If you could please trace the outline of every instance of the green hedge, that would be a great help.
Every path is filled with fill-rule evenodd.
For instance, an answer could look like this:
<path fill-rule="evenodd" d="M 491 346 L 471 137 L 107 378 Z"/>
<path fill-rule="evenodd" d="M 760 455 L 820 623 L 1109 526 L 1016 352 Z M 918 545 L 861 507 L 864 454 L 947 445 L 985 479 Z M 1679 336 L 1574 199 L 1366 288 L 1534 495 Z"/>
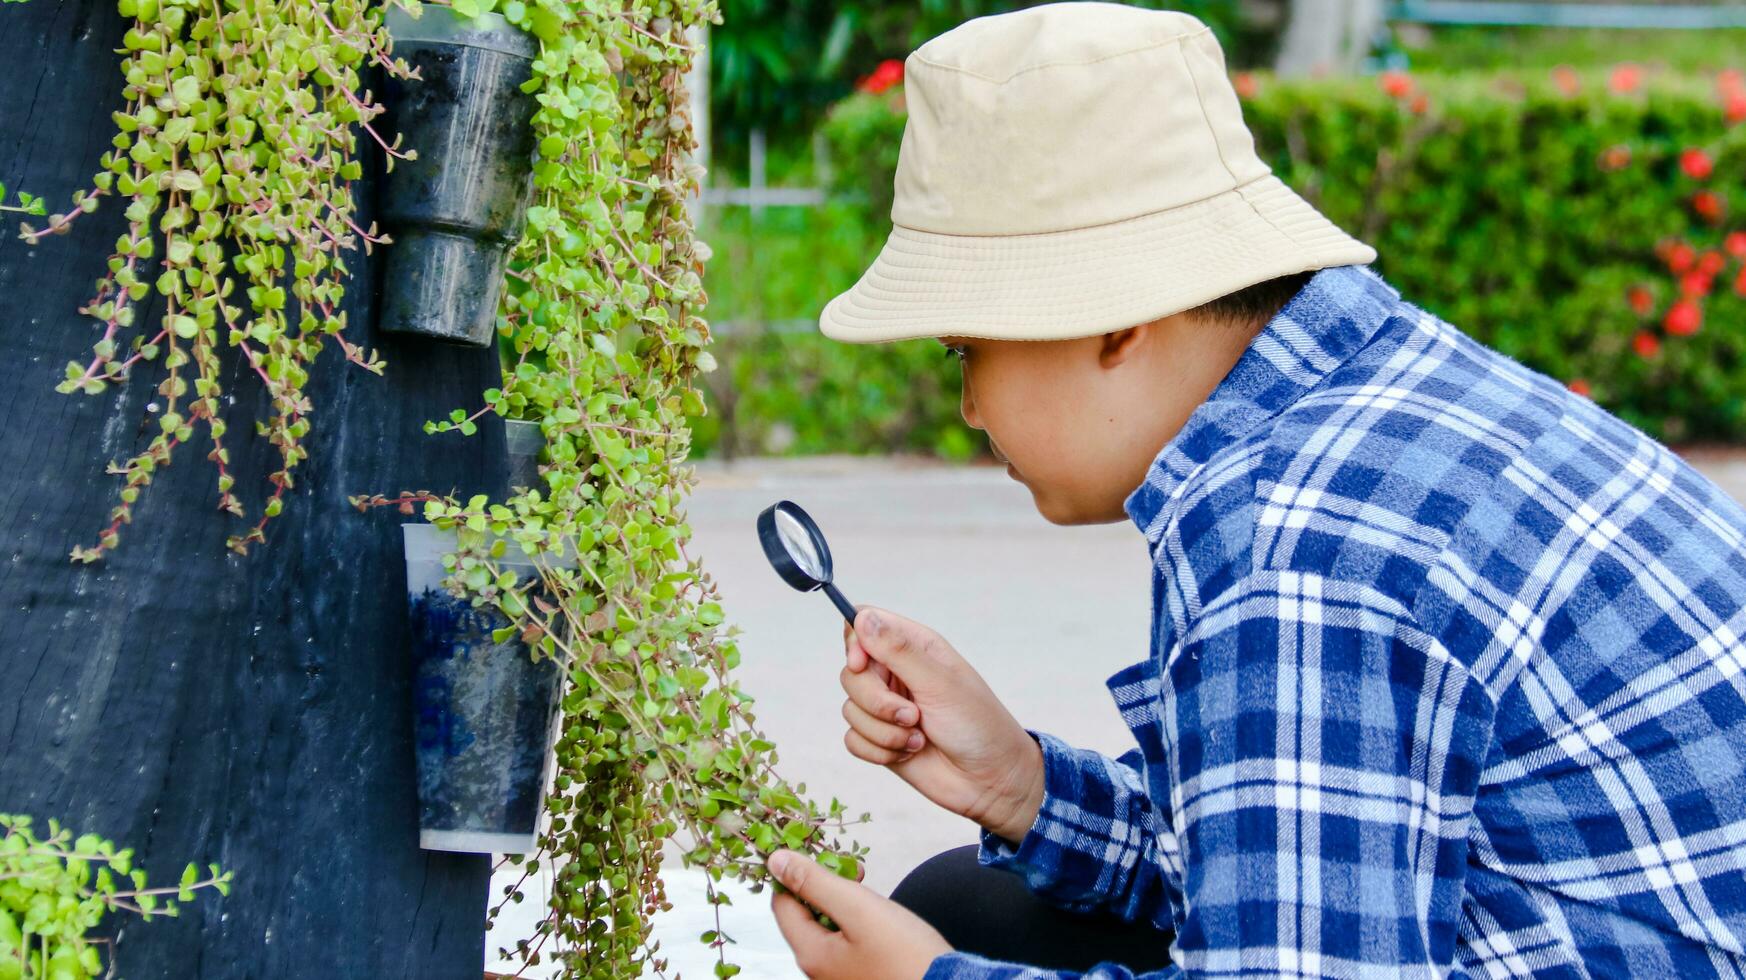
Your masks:
<path fill-rule="evenodd" d="M 1668 441 L 1746 441 L 1746 366 L 1741 357 L 1746 315 L 1742 259 L 1724 250 L 1725 235 L 1746 227 L 1746 127 L 1725 119 L 1727 92 L 1746 104 L 1739 79 L 1651 72 L 1624 92 L 1612 90 L 1627 79 L 1596 69 L 1576 73 L 1490 74 L 1284 83 L 1259 75 L 1240 79 L 1246 116 L 1264 158 L 1281 178 L 1380 254 L 1376 268 L 1410 300 L 1539 371 L 1582 387 L 1610 411 Z M 956 417 L 957 372 L 927 344 L 845 347 L 802 334 L 746 338 L 724 358 L 733 379 L 747 383 L 732 421 L 744 448 L 801 452 L 929 448 L 955 456 L 968 451 Z M 827 124 L 841 201 L 806 220 L 836 244 L 835 259 L 807 268 L 809 308 L 784 310 L 786 316 L 810 317 L 830 294 L 852 283 L 887 231 L 891 179 L 902 122 L 900 93 L 881 97 L 858 95 L 838 105 Z M 1670 334 L 1663 324 L 1683 285 L 1664 259 L 1675 241 L 1726 260 L 1702 303 L 1703 327 L 1693 336 Z M 1701 181 L 1688 174 L 1681 155 L 1699 148 L 1714 166 Z M 1692 205 L 1699 191 L 1713 194 L 1723 213 L 1707 220 Z M 1647 291 L 1649 312 L 1640 314 L 1629 299 L 1633 290 Z M 793 437 L 767 441 L 772 425 L 792 427 Z M 843 259 L 857 241 L 864 250 L 857 262 Z"/>

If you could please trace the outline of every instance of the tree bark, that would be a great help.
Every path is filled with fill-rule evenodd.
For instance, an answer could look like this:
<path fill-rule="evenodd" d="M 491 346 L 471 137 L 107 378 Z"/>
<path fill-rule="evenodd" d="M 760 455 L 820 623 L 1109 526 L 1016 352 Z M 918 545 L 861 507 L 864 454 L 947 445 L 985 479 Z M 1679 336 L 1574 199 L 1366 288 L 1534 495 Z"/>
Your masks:
<path fill-rule="evenodd" d="M 284 513 L 246 558 L 227 552 L 224 539 L 246 527 L 216 510 L 215 474 L 199 434 L 145 492 L 116 552 L 95 566 L 69 563 L 72 546 L 93 543 L 119 488 L 104 466 L 141 450 L 154 428 L 156 365 L 142 364 L 132 384 L 96 397 L 54 393 L 67 361 L 88 359 L 96 322 L 78 314 L 124 225 L 121 205 L 112 197 L 68 233 L 29 247 L 9 229 L 0 239 L 0 611 L 0 811 L 52 818 L 134 848 L 155 884 L 173 884 L 186 860 L 218 861 L 237 875 L 230 897 L 205 892 L 175 920 L 119 920 L 116 956 L 122 976 L 239 978 L 316 977 L 480 977 L 489 858 L 420 851 L 417 841 L 410 660 L 397 515 L 351 510 L 346 495 L 423 488 L 464 493 L 501 491 L 504 451 L 501 425 L 484 426 L 480 437 L 424 436 L 422 422 L 478 400 L 498 380 L 497 354 L 373 334 L 375 258 L 352 252 L 346 309 L 354 338 L 381 350 L 388 374 L 380 379 L 345 364 L 336 347 L 322 355 L 310 384 L 313 430 Z M 64 209 L 108 148 L 123 86 L 117 59 L 124 27 L 112 3 L 95 0 L 33 0 L 0 8 L 0 179 Z M 229 438 L 239 493 L 258 510 L 275 456 L 251 425 L 267 403 L 251 374 L 226 360 L 226 389 L 234 399 Z M 368 156 L 358 191 L 366 226 L 382 161 Z M 140 311 L 155 324 L 162 305 Z"/>

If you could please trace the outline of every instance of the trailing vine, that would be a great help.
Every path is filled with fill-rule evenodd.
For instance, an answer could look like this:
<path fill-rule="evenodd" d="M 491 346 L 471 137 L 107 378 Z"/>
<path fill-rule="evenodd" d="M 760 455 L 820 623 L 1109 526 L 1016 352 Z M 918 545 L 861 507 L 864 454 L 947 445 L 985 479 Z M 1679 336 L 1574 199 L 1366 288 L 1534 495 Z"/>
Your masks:
<path fill-rule="evenodd" d="M 762 857 L 780 846 L 808 850 L 842 875 L 855 877 L 865 848 L 833 837 L 851 824 L 835 799 L 823 810 L 775 773 L 776 747 L 758 731 L 748 695 L 729 676 L 741 656 L 711 579 L 687 549 L 683 497 L 694 486 L 687 419 L 704 411 L 695 376 L 712 369 L 701 276 L 709 249 L 695 238 L 686 205 L 699 182 L 684 78 L 694 53 L 687 30 L 717 18 L 713 3 L 700 0 L 609 3 L 598 0 L 454 0 L 454 10 L 474 15 L 495 9 L 542 41 L 528 88 L 536 94 L 536 189 L 524 236 L 514 249 L 499 320 L 510 361 L 502 389 L 485 392 L 482 406 L 428 427 L 467 432 L 484 412 L 540 422 L 546 445 L 542 485 L 498 504 L 479 496 L 464 502 L 424 492 L 356 499 L 359 507 L 422 505 L 426 519 L 457 531 L 461 549 L 448 559 L 450 588 L 499 610 L 538 655 L 556 658 L 566 673 L 554 777 L 538 854 L 522 862 L 522 884 L 544 869 L 554 876 L 550 907 L 536 932 L 502 953 L 530 965 L 556 960 L 571 977 L 625 977 L 667 968 L 650 936 L 649 916 L 668 907 L 658 875 L 664 841 L 681 841 L 686 864 L 707 869 L 711 903 L 729 904 L 713 884 L 728 875 L 761 891 L 767 880 Z M 537 581 L 519 580 L 496 561 L 512 541 L 542 569 Z M 740 972 L 724 955 L 729 938 L 718 927 L 699 938 L 717 949 L 717 977 Z M 519 883 L 501 901 L 521 901 Z"/>
<path fill-rule="evenodd" d="M 60 233 L 112 194 L 126 202 L 127 230 L 118 241 L 92 299 L 82 310 L 102 328 L 88 361 L 67 363 L 58 391 L 94 395 L 149 369 L 157 387 L 157 431 L 143 451 L 108 468 L 122 482 L 118 501 L 94 545 L 73 548 L 72 559 L 90 563 L 115 547 L 140 495 L 201 428 L 216 470 L 215 505 L 252 525 L 228 541 L 239 552 L 264 539 L 264 525 L 280 512 L 304 450 L 311 406 L 304 392 L 313 361 L 332 344 L 347 360 L 378 374 L 382 362 L 346 338 L 344 251 L 387 241 L 355 222 L 351 184 L 363 175 L 356 147 L 360 129 L 384 146 L 389 160 L 408 158 L 370 129 L 381 108 L 361 95 L 360 68 L 372 62 L 399 74 L 406 68 L 389 60 L 380 9 L 363 0 L 118 0 L 119 12 L 131 22 L 123 40 L 124 109 L 114 115 L 117 136 L 88 189 L 73 196 L 73 208 L 21 233 L 31 244 Z M 280 456 L 262 503 L 251 509 L 236 492 L 229 468 L 220 350 L 235 347 L 272 405 L 256 426 Z M 156 323 L 142 323 L 137 311 L 154 291 L 167 305 Z"/>

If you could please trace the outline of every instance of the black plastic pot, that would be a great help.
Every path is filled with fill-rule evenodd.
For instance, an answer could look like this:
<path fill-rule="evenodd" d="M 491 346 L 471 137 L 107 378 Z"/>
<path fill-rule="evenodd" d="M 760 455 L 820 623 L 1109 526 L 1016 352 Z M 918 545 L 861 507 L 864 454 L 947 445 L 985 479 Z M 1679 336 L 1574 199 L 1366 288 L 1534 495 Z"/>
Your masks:
<path fill-rule="evenodd" d="M 417 150 L 417 161 L 400 161 L 382 180 L 382 220 L 395 242 L 387 249 L 379 323 L 387 331 L 418 334 L 472 346 L 489 346 L 494 336 L 495 317 L 508 249 L 520 236 L 531 194 L 534 144 L 531 121 L 537 106 L 519 87 L 529 79 L 538 43 L 497 14 L 464 19 L 441 7 L 426 6 L 418 19 L 391 5 L 385 16 L 396 54 L 417 70 L 422 80 L 387 79 L 383 131 L 403 135 L 402 146 Z"/>
<path fill-rule="evenodd" d="M 443 556 L 456 548 L 455 534 L 424 524 L 403 525 L 408 599 L 415 650 L 415 738 L 420 809 L 420 846 L 427 850 L 520 854 L 533 851 L 547 771 L 559 677 L 555 663 L 531 661 L 527 647 L 517 638 L 494 643 L 491 633 L 509 624 L 499 613 L 451 596 L 441 586 Z M 523 576 L 535 575 L 534 567 L 512 544 L 501 564 Z"/>

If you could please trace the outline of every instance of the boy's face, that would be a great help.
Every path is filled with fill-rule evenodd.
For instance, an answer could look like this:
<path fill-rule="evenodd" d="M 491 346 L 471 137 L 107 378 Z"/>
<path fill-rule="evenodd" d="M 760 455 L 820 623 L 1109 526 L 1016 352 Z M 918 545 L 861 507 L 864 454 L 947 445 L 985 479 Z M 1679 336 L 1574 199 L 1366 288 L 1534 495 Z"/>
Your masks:
<path fill-rule="evenodd" d="M 1064 525 L 1115 522 L 1126 519 L 1124 500 L 1142 483 L 1153 459 L 1239 358 L 1255 331 L 1201 323 L 1180 314 L 1100 336 L 1057 341 L 1013 341 L 944 336 L 938 342 L 961 353 L 963 377 L 961 411 L 967 425 L 986 432 L 996 457 L 1009 464 L 1007 473 L 1030 489 L 1038 511 L 1050 522 Z"/>

